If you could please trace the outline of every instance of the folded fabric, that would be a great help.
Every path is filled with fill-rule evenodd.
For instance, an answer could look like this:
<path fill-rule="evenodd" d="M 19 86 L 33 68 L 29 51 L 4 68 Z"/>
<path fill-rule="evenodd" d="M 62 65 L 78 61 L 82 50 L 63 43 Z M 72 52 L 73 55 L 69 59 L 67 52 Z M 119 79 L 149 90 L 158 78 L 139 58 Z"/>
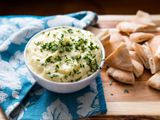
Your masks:
<path fill-rule="evenodd" d="M 63 25 L 68 26 L 73 26 L 83 28 L 96 23 L 97 17 L 95 13 L 88 11 L 84 11 L 66 15 L 61 15 L 45 17 L 41 16 L 4 16 L 0 17 L 0 79 L 0 105 L 10 119 L 29 120 L 67 120 L 76 119 L 84 117 L 92 116 L 97 114 L 106 112 L 106 106 L 100 76 L 96 78 L 95 82 L 86 88 L 78 92 L 70 94 L 57 94 L 46 90 L 35 83 L 35 81 L 29 73 L 24 63 L 23 56 L 23 51 L 26 44 L 31 37 L 38 32 L 46 28 Z M 27 95 L 28 91 L 30 93 Z"/>

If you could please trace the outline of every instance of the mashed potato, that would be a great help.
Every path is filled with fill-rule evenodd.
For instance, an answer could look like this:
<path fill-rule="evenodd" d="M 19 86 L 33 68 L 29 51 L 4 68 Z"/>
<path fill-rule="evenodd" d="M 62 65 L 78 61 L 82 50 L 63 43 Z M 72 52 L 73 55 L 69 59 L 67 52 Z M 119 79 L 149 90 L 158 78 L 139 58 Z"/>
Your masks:
<path fill-rule="evenodd" d="M 101 61 L 101 51 L 98 43 L 95 36 L 91 32 L 71 27 L 56 27 L 56 28 L 43 32 L 40 34 L 34 37 L 28 45 L 28 46 L 26 50 L 26 56 L 28 63 L 28 64 L 33 71 L 38 74 L 42 77 L 49 80 L 57 82 L 72 82 L 80 80 L 90 75 L 98 69 Z"/>

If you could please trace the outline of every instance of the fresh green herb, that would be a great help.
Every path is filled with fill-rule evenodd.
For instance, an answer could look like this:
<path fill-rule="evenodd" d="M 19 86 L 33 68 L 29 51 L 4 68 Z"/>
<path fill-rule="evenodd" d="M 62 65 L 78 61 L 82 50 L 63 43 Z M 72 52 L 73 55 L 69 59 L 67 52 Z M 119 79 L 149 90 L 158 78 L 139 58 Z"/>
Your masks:
<path fill-rule="evenodd" d="M 69 77 L 72 73 L 71 71 L 69 74 Z"/>
<path fill-rule="evenodd" d="M 65 49 L 67 52 L 71 52 L 72 48 L 73 47 L 67 46 L 66 45 Z"/>
<path fill-rule="evenodd" d="M 66 50 L 62 47 L 60 48 L 59 49 L 59 53 L 62 53 Z"/>
<path fill-rule="evenodd" d="M 112 86 L 113 81 L 112 78 L 109 82 L 109 85 Z"/>
<path fill-rule="evenodd" d="M 47 71 L 47 74 L 51 74 L 50 70 L 48 73 Z"/>
<path fill-rule="evenodd" d="M 56 68 L 59 68 L 59 65 L 56 65 Z"/>
<path fill-rule="evenodd" d="M 98 48 L 98 46 L 93 46 L 93 42 L 90 42 L 90 46 L 87 47 L 91 50 L 99 49 Z"/>
<path fill-rule="evenodd" d="M 53 34 L 53 37 L 56 37 L 56 34 Z"/>
<path fill-rule="evenodd" d="M 84 45 L 82 45 L 81 48 L 81 49 L 84 53 L 86 49 Z"/>
<path fill-rule="evenodd" d="M 80 74 L 82 72 L 79 71 L 75 74 Z"/>
<path fill-rule="evenodd" d="M 76 57 L 75 55 L 75 58 L 78 62 L 81 58 L 81 55 L 77 55 Z"/>
<path fill-rule="evenodd" d="M 84 64 L 80 64 L 80 67 L 83 68 L 84 66 Z"/>
<path fill-rule="evenodd" d="M 81 30 L 77 30 L 78 34 L 80 31 Z"/>
<path fill-rule="evenodd" d="M 42 43 L 40 42 L 35 42 L 34 44 L 38 46 Z"/>
<path fill-rule="evenodd" d="M 75 80 L 75 81 L 79 81 L 82 77 L 80 77 Z"/>
<path fill-rule="evenodd" d="M 48 65 L 45 63 L 40 64 L 43 66 L 44 66 Z"/>
<path fill-rule="evenodd" d="M 129 90 L 128 89 L 124 89 L 123 93 L 124 92 L 125 93 L 129 93 Z"/>
<path fill-rule="evenodd" d="M 85 60 L 87 64 L 90 68 L 91 71 L 93 72 L 97 70 L 99 66 L 98 67 L 97 60 L 92 58 L 91 56 L 87 55 L 82 58 Z M 92 59 L 91 59 L 92 58 Z"/>
<path fill-rule="evenodd" d="M 109 95 L 113 96 L 115 94 L 112 93 Z"/>
<path fill-rule="evenodd" d="M 64 82 L 61 77 L 60 80 L 62 82 Z"/>
<path fill-rule="evenodd" d="M 56 73 L 57 72 L 59 68 L 59 65 L 56 65 L 55 68 Z"/>
<path fill-rule="evenodd" d="M 68 31 L 68 33 L 72 34 L 73 32 L 73 30 L 71 29 L 66 30 Z"/>
<path fill-rule="evenodd" d="M 75 60 L 75 57 L 73 56 L 70 58 L 73 60 Z"/>
<path fill-rule="evenodd" d="M 85 46 L 87 42 L 87 41 L 81 38 L 79 40 L 74 43 L 75 47 L 76 50 L 80 50 L 85 51 L 86 47 L 85 49 Z"/>
<path fill-rule="evenodd" d="M 47 36 L 51 35 L 50 34 L 50 32 L 48 32 Z"/>
<path fill-rule="evenodd" d="M 60 75 L 55 74 L 51 74 L 50 77 L 51 78 L 58 77 Z"/>
<path fill-rule="evenodd" d="M 75 75 L 77 71 L 74 69 L 73 70 L 73 71 Z"/>
<path fill-rule="evenodd" d="M 80 74 L 81 72 L 79 70 L 73 69 L 73 73 L 76 74 Z"/>
<path fill-rule="evenodd" d="M 40 61 L 40 59 L 35 59 L 38 61 Z"/>
<path fill-rule="evenodd" d="M 67 57 L 65 59 L 66 64 L 67 63 L 71 61 L 72 60 Z"/>
<path fill-rule="evenodd" d="M 61 34 L 61 39 L 65 38 L 64 37 L 64 34 Z"/>
<path fill-rule="evenodd" d="M 43 49 L 40 49 L 40 52 L 43 52 Z"/>
<path fill-rule="evenodd" d="M 65 42 L 62 40 L 60 40 L 59 43 L 59 52 L 62 53 L 66 51 L 67 52 L 71 52 L 71 51 L 73 48 L 72 44 L 69 42 Z"/>
<path fill-rule="evenodd" d="M 45 50 L 48 51 L 54 52 L 58 49 L 58 45 L 56 44 L 54 43 L 56 42 L 48 42 L 50 43 L 46 43 L 41 46 L 41 51 Z"/>
<path fill-rule="evenodd" d="M 62 60 L 60 56 L 57 56 L 53 59 L 56 61 L 61 61 Z"/>
<path fill-rule="evenodd" d="M 92 61 L 90 57 L 86 55 L 87 56 L 85 56 L 82 58 L 87 61 L 86 62 L 89 66 L 91 62 Z"/>
<path fill-rule="evenodd" d="M 64 75 L 64 78 L 67 79 L 68 77 L 68 75 Z"/>
<path fill-rule="evenodd" d="M 51 61 L 52 56 L 48 56 L 50 57 L 46 58 L 45 63 L 50 63 Z"/>

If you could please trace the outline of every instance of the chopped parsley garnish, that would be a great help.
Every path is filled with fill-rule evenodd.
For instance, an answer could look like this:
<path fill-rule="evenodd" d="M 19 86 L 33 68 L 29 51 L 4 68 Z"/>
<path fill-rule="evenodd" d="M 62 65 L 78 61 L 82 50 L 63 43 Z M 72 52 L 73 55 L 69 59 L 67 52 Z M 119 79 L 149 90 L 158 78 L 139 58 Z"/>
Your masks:
<path fill-rule="evenodd" d="M 89 66 L 91 71 L 93 72 L 97 70 L 98 69 L 98 65 L 97 60 L 90 55 L 89 54 L 83 57 L 83 58 L 86 62 L 88 66 Z"/>
<path fill-rule="evenodd" d="M 112 86 L 113 81 L 112 78 L 109 82 L 109 85 Z"/>
<path fill-rule="evenodd" d="M 79 81 L 82 77 L 80 77 L 75 80 L 75 81 Z"/>
<path fill-rule="evenodd" d="M 45 63 L 50 63 L 51 61 L 52 56 L 48 56 L 50 57 L 46 58 Z"/>
<path fill-rule="evenodd" d="M 76 58 L 75 59 L 78 61 L 82 58 L 80 57 L 82 56 L 78 55 L 74 57 Z"/>
<path fill-rule="evenodd" d="M 50 52 L 54 52 L 58 49 L 58 45 L 54 42 L 49 42 L 47 43 L 46 43 L 42 45 L 41 46 L 41 50 L 43 53 L 43 50 L 50 51 Z"/>
<path fill-rule="evenodd" d="M 57 72 L 59 68 L 59 65 L 56 65 L 55 68 L 56 73 Z"/>
<path fill-rule="evenodd" d="M 68 31 L 68 33 L 72 34 L 73 32 L 73 30 L 71 29 L 66 30 Z"/>
<path fill-rule="evenodd" d="M 73 69 L 73 73 L 76 74 L 80 74 L 81 72 L 79 70 Z"/>
<path fill-rule="evenodd" d="M 112 93 L 109 95 L 113 96 L 115 94 Z"/>
<path fill-rule="evenodd" d="M 91 50 L 99 49 L 97 48 L 99 47 L 95 45 L 94 47 L 93 42 L 90 42 L 90 46 L 87 47 Z"/>
<path fill-rule="evenodd" d="M 46 66 L 46 63 L 43 63 L 40 65 L 45 66 Z"/>
<path fill-rule="evenodd" d="M 85 67 L 84 64 L 80 64 L 80 67 L 83 68 Z"/>
<path fill-rule="evenodd" d="M 62 60 L 60 56 L 57 56 L 53 59 L 56 61 L 61 61 Z"/>
<path fill-rule="evenodd" d="M 64 78 L 67 79 L 68 77 L 68 75 L 64 75 Z"/>
<path fill-rule="evenodd" d="M 59 75 L 49 72 L 47 73 L 50 78 L 58 77 Z"/>
<path fill-rule="evenodd" d="M 40 59 L 35 59 L 38 61 L 40 61 Z"/>
<path fill-rule="evenodd" d="M 124 89 L 123 93 L 124 92 L 125 93 L 129 93 L 129 90 L 128 89 Z"/>
<path fill-rule="evenodd" d="M 50 32 L 48 32 L 47 36 L 51 35 L 50 34 Z"/>
<path fill-rule="evenodd" d="M 64 37 L 64 34 L 61 34 L 61 39 L 65 38 Z"/>
<path fill-rule="evenodd" d="M 67 57 L 65 57 L 65 62 L 67 63 L 72 62 L 70 61 L 72 60 Z"/>
<path fill-rule="evenodd" d="M 35 42 L 34 44 L 38 46 L 42 43 L 40 42 Z"/>

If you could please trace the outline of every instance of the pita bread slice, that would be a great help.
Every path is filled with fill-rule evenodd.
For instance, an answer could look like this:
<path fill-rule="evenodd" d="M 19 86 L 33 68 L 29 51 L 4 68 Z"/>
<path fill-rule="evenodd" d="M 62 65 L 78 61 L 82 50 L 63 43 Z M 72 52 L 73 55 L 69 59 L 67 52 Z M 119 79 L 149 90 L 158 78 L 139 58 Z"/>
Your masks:
<path fill-rule="evenodd" d="M 133 19 L 134 22 L 145 25 L 145 27 L 140 29 L 139 30 L 139 31 L 144 32 L 157 32 L 158 30 L 157 31 L 157 27 L 156 23 L 154 23 L 151 16 L 149 16 L 151 15 L 143 11 L 139 10 L 136 15 L 135 19 Z"/>
<path fill-rule="evenodd" d="M 133 59 L 137 61 L 143 66 L 143 63 L 142 62 L 137 55 L 135 51 L 129 51 L 129 52 L 131 59 Z"/>
<path fill-rule="evenodd" d="M 132 60 L 133 68 L 133 72 L 134 74 L 137 78 L 141 76 L 143 74 L 144 68 L 142 64 L 141 64 L 137 61 L 133 59 Z"/>
<path fill-rule="evenodd" d="M 108 29 L 103 29 L 105 30 L 101 30 L 101 32 L 99 32 L 96 36 L 98 39 L 102 41 L 108 39 L 109 35 L 110 37 Z"/>
<path fill-rule="evenodd" d="M 160 59 L 160 35 L 156 35 L 153 39 L 149 40 L 148 43 L 151 49 L 153 54 L 158 58 Z"/>
<path fill-rule="evenodd" d="M 109 37 L 107 37 L 104 41 L 103 39 L 102 43 L 105 49 L 105 56 L 108 57 L 118 46 L 121 42 L 124 42 L 123 38 L 121 36 L 118 32 L 115 32 L 111 33 Z"/>
<path fill-rule="evenodd" d="M 138 23 L 132 22 L 120 22 L 116 27 L 119 31 L 128 35 L 134 32 L 140 31 L 146 28 L 146 25 Z"/>
<path fill-rule="evenodd" d="M 160 60 L 159 59 L 154 53 L 151 49 L 147 41 L 144 45 L 146 46 L 144 48 L 146 53 L 149 60 L 149 64 L 151 71 L 152 75 L 153 74 L 160 70 Z"/>
<path fill-rule="evenodd" d="M 128 35 L 131 33 L 136 32 L 157 32 L 157 27 L 156 25 L 151 18 L 151 16 L 147 13 L 142 11 L 138 11 L 136 16 L 132 21 L 128 22 L 120 22 L 117 26 L 117 27 L 119 30 L 119 31 Z"/>
<path fill-rule="evenodd" d="M 133 71 L 133 67 L 131 62 L 131 58 L 130 57 L 129 52 L 125 44 L 126 43 L 121 43 L 118 47 L 118 48 L 113 51 L 106 59 L 106 64 L 110 65 L 109 66 L 123 70 L 132 72 Z"/>
<path fill-rule="evenodd" d="M 138 10 L 136 14 L 136 16 L 134 20 L 135 22 L 145 24 L 149 26 L 151 26 L 155 27 L 156 25 L 153 21 L 150 15 L 149 13 L 148 15 L 148 13 L 141 10 Z"/>
<path fill-rule="evenodd" d="M 158 90 L 160 90 L 160 72 L 159 72 L 155 74 L 147 81 L 149 82 L 147 82 L 149 86 Z"/>
<path fill-rule="evenodd" d="M 133 43 L 128 36 L 122 36 L 127 46 L 128 51 L 129 50 L 133 50 L 132 45 Z"/>
<path fill-rule="evenodd" d="M 134 42 L 139 43 L 150 40 L 151 39 L 155 36 L 154 35 L 150 33 L 138 32 L 130 34 L 129 39 L 130 37 L 130 40 Z"/>
<path fill-rule="evenodd" d="M 135 43 L 133 45 L 133 49 L 134 49 L 137 55 L 142 62 L 144 66 L 146 69 L 150 69 L 149 62 L 149 60 L 146 53 L 144 47 L 146 47 L 139 44 Z"/>
<path fill-rule="evenodd" d="M 153 53 L 157 53 L 156 52 L 158 49 L 160 45 L 160 35 L 157 35 L 152 38 L 154 39 L 149 40 L 148 43 Z"/>
<path fill-rule="evenodd" d="M 160 59 L 160 45 L 156 51 L 155 56 Z"/>
<path fill-rule="evenodd" d="M 123 83 L 130 84 L 134 84 L 135 80 L 135 78 L 132 72 L 125 71 L 111 67 L 107 70 L 108 75 L 112 77 L 116 80 Z"/>

